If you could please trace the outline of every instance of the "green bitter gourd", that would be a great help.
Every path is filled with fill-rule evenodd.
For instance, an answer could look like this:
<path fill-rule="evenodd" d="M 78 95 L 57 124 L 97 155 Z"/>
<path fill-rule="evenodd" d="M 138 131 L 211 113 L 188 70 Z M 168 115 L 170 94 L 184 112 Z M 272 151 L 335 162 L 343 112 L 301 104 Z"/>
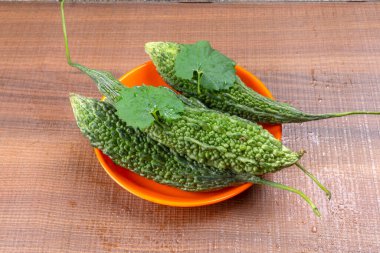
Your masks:
<path fill-rule="evenodd" d="M 77 124 L 81 131 L 90 141 L 91 145 L 99 149 L 108 156 L 118 165 L 128 168 L 142 176 L 160 183 L 172 186 L 188 191 L 196 191 L 211 190 L 223 187 L 229 186 L 235 183 L 241 183 L 231 171 L 217 169 L 184 158 L 164 146 L 160 145 L 145 134 L 139 130 L 127 126 L 116 114 L 116 110 L 111 104 L 93 99 L 80 96 L 81 95 L 71 94 L 70 99 Z"/>
<path fill-rule="evenodd" d="M 73 94 L 69 97 L 77 123 L 81 131 L 90 141 L 91 145 L 102 150 L 102 152 L 111 158 L 113 162 L 138 174 L 159 183 L 172 186 L 187 191 L 208 191 L 248 182 L 267 185 L 293 192 L 301 196 L 312 208 L 315 214 L 319 216 L 319 212 L 317 208 L 309 198 L 302 192 L 294 188 L 270 181 L 244 173 L 239 174 L 228 170 L 220 170 L 185 158 L 149 138 L 145 133 L 127 126 L 126 123 L 119 119 L 114 108 L 111 104 Z"/>
<path fill-rule="evenodd" d="M 155 65 L 157 70 L 166 82 L 175 89 L 183 93 L 183 95 L 190 97 L 195 97 L 205 104 L 207 107 L 235 115 L 256 122 L 273 124 L 286 123 L 297 123 L 316 120 L 338 117 L 357 114 L 380 114 L 380 112 L 358 112 L 360 111 L 351 112 L 320 114 L 311 114 L 305 113 L 297 109 L 286 103 L 278 102 L 263 96 L 249 88 L 237 77 L 237 80 L 232 87 L 226 90 L 212 91 L 204 89 L 199 93 L 195 84 L 190 80 L 181 79 L 177 77 L 174 68 L 176 59 L 181 50 L 181 44 L 170 42 L 150 42 L 145 44 L 145 49 Z"/>

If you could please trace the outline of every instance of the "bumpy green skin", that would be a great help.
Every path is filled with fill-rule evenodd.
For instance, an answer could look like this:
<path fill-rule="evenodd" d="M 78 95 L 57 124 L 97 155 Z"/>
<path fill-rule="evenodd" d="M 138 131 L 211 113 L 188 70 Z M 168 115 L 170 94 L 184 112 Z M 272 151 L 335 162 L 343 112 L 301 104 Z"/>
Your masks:
<path fill-rule="evenodd" d="M 294 164 L 300 159 L 301 154 L 293 152 L 285 147 L 267 131 L 255 123 L 235 116 L 232 116 L 202 107 L 200 103 L 194 100 L 182 99 L 186 105 L 185 109 L 180 118 L 167 122 L 155 123 L 150 127 L 144 130 L 151 138 L 181 155 L 188 157 L 200 163 L 204 163 L 210 166 L 220 169 L 232 170 L 236 173 L 247 173 L 254 176 L 276 171 Z M 88 69 L 82 65 L 81 70 L 92 78 L 97 84 L 98 88 L 103 95 L 107 97 L 107 101 L 111 103 L 118 101 L 120 92 L 122 85 L 113 79 L 105 72 Z M 181 94 L 177 96 L 181 99 Z"/>
<path fill-rule="evenodd" d="M 151 42 L 144 45 L 146 50 L 163 79 L 175 89 L 182 92 L 186 96 L 191 96 L 195 97 L 205 104 L 207 107 L 232 114 L 256 122 L 273 124 L 302 122 L 333 117 L 333 115 L 318 115 L 306 114 L 287 104 L 272 100 L 261 95 L 249 88 L 238 78 L 235 84 L 227 90 L 219 91 L 211 91 L 202 89 L 200 94 L 197 93 L 197 85 L 190 81 L 176 77 L 174 67 L 176 58 L 181 49 L 181 45 L 176 43 L 168 42 Z"/>
<path fill-rule="evenodd" d="M 267 173 L 274 172 L 294 164 L 299 160 L 302 154 L 293 152 L 284 146 L 267 131 L 257 124 L 242 119 L 234 116 L 230 116 L 207 109 L 197 108 L 187 106 L 184 113 L 179 119 L 167 122 L 163 125 L 155 124 L 144 131 L 153 139 L 169 148 L 198 162 L 222 169 L 232 170 L 237 173 L 248 173 L 251 175 L 261 175 Z"/>
<path fill-rule="evenodd" d="M 116 164 L 129 169 L 142 176 L 162 184 L 173 186 L 186 191 L 201 191 L 217 189 L 245 182 L 243 174 L 238 176 L 230 171 L 222 170 L 214 168 L 186 159 L 153 141 L 140 131 L 127 127 L 125 123 L 120 120 L 115 113 L 115 109 L 110 104 L 93 99 L 82 97 L 78 95 L 72 95 L 70 98 L 76 120 L 81 131 L 90 141 L 92 146 L 99 148 L 102 152 L 110 157 Z"/>

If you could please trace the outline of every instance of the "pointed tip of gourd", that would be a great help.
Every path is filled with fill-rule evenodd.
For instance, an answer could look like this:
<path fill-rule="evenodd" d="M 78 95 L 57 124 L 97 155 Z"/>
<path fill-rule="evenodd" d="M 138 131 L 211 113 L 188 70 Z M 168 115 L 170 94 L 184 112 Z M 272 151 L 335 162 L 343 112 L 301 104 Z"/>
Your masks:
<path fill-rule="evenodd" d="M 150 57 L 153 61 L 157 60 L 159 58 L 164 55 L 167 57 L 172 58 L 178 53 L 179 45 L 181 45 L 173 42 L 166 42 L 158 41 L 156 42 L 147 42 L 145 45 L 145 51 Z"/>
<path fill-rule="evenodd" d="M 83 97 L 81 95 L 74 93 L 70 93 L 69 97 L 72 109 L 73 109 L 74 115 L 77 115 L 78 113 L 79 103 L 80 105 L 81 100 L 83 100 Z"/>
<path fill-rule="evenodd" d="M 84 117 L 85 119 L 89 114 L 89 112 L 93 112 L 96 110 L 97 106 L 96 105 L 100 102 L 96 99 L 87 97 L 77 94 L 73 93 L 70 93 L 69 97 L 74 116 L 78 124 L 82 122 L 83 122 Z"/>
<path fill-rule="evenodd" d="M 71 106 L 74 114 L 75 119 L 78 121 L 78 117 L 80 114 L 80 104 L 81 96 L 77 94 L 73 93 L 70 93 L 69 97 Z"/>
<path fill-rule="evenodd" d="M 96 102 L 97 100 L 98 99 L 91 98 L 74 93 L 70 93 L 69 96 L 70 102 L 72 106 L 78 105 L 81 104 L 92 104 Z"/>
<path fill-rule="evenodd" d="M 159 48 L 165 43 L 163 42 L 147 42 L 145 45 L 145 50 L 147 54 L 152 55 L 152 53 L 153 53 L 155 49 Z"/>
<path fill-rule="evenodd" d="M 70 93 L 69 96 L 70 102 L 72 106 L 73 106 L 77 104 L 82 100 L 83 100 L 84 97 L 78 94 L 74 93 Z"/>
<path fill-rule="evenodd" d="M 75 93 L 71 93 L 70 92 L 69 97 L 71 104 L 75 104 L 79 98 L 80 96 L 80 95 Z"/>
<path fill-rule="evenodd" d="M 75 93 L 70 93 L 69 97 L 71 106 L 73 110 L 75 116 L 77 117 L 83 109 L 84 107 L 88 107 L 92 102 L 93 99 L 88 98 Z"/>
<path fill-rule="evenodd" d="M 297 152 L 299 160 L 300 159 L 301 159 L 306 152 L 307 154 L 307 151 L 303 149 L 301 149 L 301 150 Z"/>

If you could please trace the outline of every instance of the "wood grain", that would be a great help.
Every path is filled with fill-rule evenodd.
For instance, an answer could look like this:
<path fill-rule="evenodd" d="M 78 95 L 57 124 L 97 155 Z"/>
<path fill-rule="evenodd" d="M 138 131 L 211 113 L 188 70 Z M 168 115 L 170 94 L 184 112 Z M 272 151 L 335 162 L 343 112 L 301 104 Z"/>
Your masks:
<path fill-rule="evenodd" d="M 215 205 L 195 208 L 176 208 L 157 205 L 140 199 L 123 190 L 107 176 L 98 163 L 91 148 L 76 126 L 69 103 L 68 94 L 74 92 L 99 98 L 99 93 L 89 79 L 66 65 L 58 4 L 0 3 L 0 252 L 254 252 L 380 252 L 380 117 L 357 116 L 300 124 L 285 125 L 283 143 L 296 150 L 304 147 L 308 152 L 301 161 L 332 190 L 333 197 L 330 202 L 297 168 L 291 168 L 267 177 L 304 190 L 318 205 L 323 217 L 317 219 L 303 201 L 293 194 L 265 187 L 256 186 L 230 200 Z M 210 40 L 214 46 L 260 77 L 278 100 L 289 102 L 303 110 L 316 113 L 351 110 L 380 110 L 380 3 L 353 3 L 348 4 L 234 4 L 230 5 L 198 4 L 128 4 L 96 5 L 68 4 L 66 11 L 72 55 L 75 60 L 92 68 L 109 70 L 117 76 L 148 60 L 143 48 L 144 42 L 162 40 L 193 42 L 201 39 Z"/>

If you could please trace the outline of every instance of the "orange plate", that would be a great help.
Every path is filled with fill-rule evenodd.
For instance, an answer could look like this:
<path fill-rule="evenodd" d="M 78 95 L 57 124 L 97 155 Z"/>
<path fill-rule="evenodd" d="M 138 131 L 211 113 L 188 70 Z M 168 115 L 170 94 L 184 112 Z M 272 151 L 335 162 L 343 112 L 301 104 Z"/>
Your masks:
<path fill-rule="evenodd" d="M 110 158 L 103 154 L 99 149 L 95 149 L 96 156 L 103 167 L 110 177 L 126 190 L 139 197 L 149 201 L 165 205 L 183 207 L 192 207 L 213 204 L 230 198 L 240 193 L 249 188 L 253 184 L 247 183 L 233 187 L 228 187 L 220 190 L 209 192 L 188 192 L 154 182 L 138 175 L 113 163 Z M 140 85 L 143 83 L 147 85 L 162 86 L 169 87 L 158 74 L 152 62 L 148 62 L 125 74 L 119 79 L 122 83 L 129 87 Z M 237 74 L 246 85 L 263 95 L 272 98 L 271 94 L 261 81 L 241 67 L 236 66 Z M 281 139 L 282 129 L 280 124 L 273 126 L 263 126 L 278 139 Z"/>

